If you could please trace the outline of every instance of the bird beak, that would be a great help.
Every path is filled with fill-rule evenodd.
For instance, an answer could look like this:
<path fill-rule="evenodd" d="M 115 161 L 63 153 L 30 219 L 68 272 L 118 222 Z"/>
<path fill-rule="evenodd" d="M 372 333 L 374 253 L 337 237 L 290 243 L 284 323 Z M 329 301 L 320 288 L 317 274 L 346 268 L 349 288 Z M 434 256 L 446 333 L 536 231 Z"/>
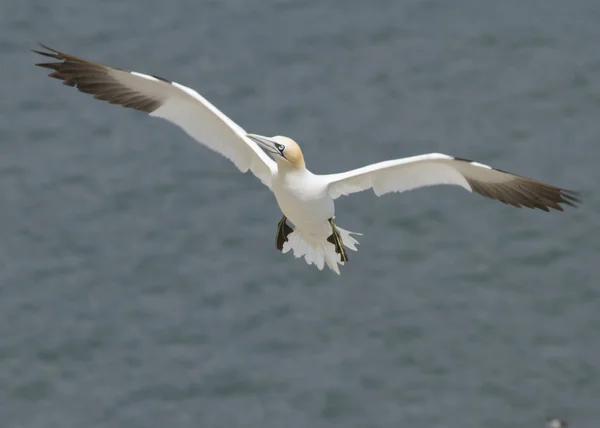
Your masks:
<path fill-rule="evenodd" d="M 246 136 L 250 139 L 255 142 L 263 149 L 269 153 L 275 155 L 281 156 L 280 152 L 276 149 L 275 142 L 271 140 L 267 137 L 255 134 L 247 134 Z"/>

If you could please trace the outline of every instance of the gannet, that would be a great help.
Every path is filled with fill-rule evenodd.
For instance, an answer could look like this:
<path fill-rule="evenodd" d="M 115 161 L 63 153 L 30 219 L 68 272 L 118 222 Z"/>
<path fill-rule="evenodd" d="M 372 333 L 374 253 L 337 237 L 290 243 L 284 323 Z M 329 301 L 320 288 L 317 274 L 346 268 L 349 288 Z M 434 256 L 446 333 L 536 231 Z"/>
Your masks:
<path fill-rule="evenodd" d="M 356 251 L 357 240 L 351 235 L 361 235 L 344 229 L 334 224 L 335 212 L 334 200 L 341 196 L 370 189 L 378 196 L 393 192 L 401 192 L 432 185 L 454 185 L 516 207 L 563 210 L 560 204 L 575 206 L 578 201 L 575 192 L 552 186 L 469 160 L 438 153 L 433 153 L 380 162 L 342 173 L 318 175 L 307 170 L 301 148 L 294 140 L 283 136 L 269 137 L 248 133 L 193 89 L 164 78 L 113 67 L 79 58 L 42 45 L 43 51 L 32 51 L 59 61 L 35 64 L 53 71 L 49 76 L 63 81 L 64 85 L 71 86 L 100 100 L 145 112 L 151 116 L 165 119 L 181 128 L 194 139 L 231 160 L 241 172 L 250 171 L 273 192 L 283 215 L 277 227 L 275 242 L 276 249 L 284 253 L 292 250 L 296 258 L 304 256 L 305 261 L 322 270 L 325 264 L 335 273 L 340 274 L 339 265 L 344 265 L 348 260 L 346 248 Z"/>

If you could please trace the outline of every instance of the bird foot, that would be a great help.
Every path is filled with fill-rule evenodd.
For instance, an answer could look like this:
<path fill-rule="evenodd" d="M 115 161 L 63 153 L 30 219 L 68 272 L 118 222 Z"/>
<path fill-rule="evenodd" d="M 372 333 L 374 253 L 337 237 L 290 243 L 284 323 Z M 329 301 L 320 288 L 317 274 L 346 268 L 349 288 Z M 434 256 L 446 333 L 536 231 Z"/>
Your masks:
<path fill-rule="evenodd" d="M 277 230 L 276 239 L 276 249 L 282 252 L 284 243 L 288 241 L 288 235 L 294 231 L 287 223 L 287 219 L 284 215 L 280 221 L 279 221 Z"/>
<path fill-rule="evenodd" d="M 348 257 L 345 248 L 344 248 L 341 236 L 339 232 L 335 226 L 332 218 L 328 219 L 333 233 L 326 240 L 331 243 L 335 246 L 335 252 L 341 256 L 341 262 L 348 262 Z"/>

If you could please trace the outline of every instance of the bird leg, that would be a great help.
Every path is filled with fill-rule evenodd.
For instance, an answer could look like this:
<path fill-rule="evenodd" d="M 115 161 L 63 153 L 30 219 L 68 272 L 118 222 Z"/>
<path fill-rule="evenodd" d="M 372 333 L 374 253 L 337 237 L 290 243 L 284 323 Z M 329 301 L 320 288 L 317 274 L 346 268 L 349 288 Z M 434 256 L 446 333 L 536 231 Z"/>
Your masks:
<path fill-rule="evenodd" d="M 329 218 L 328 220 L 332 229 L 332 234 L 326 240 L 331 243 L 335 246 L 335 252 L 341 256 L 341 262 L 348 262 L 348 257 L 343 244 L 341 236 L 339 232 L 335 226 L 333 220 L 333 218 Z"/>
<path fill-rule="evenodd" d="M 284 243 L 288 241 L 288 235 L 294 231 L 287 223 L 287 219 L 285 215 L 284 215 L 278 224 L 277 232 L 276 237 L 276 249 L 282 252 Z"/>

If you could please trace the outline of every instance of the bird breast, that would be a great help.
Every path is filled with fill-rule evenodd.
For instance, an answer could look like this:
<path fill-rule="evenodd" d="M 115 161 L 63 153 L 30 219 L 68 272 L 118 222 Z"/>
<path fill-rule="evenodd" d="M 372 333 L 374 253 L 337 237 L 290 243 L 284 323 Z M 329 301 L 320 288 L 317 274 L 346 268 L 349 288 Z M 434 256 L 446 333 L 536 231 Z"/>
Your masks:
<path fill-rule="evenodd" d="M 334 203 L 327 193 L 327 184 L 316 175 L 305 170 L 301 171 L 279 172 L 273 177 L 272 188 L 277 200 L 279 206 L 282 211 L 296 226 L 309 233 L 308 229 L 317 228 L 320 230 L 324 222 L 326 223 L 328 218 L 334 217 Z"/>

